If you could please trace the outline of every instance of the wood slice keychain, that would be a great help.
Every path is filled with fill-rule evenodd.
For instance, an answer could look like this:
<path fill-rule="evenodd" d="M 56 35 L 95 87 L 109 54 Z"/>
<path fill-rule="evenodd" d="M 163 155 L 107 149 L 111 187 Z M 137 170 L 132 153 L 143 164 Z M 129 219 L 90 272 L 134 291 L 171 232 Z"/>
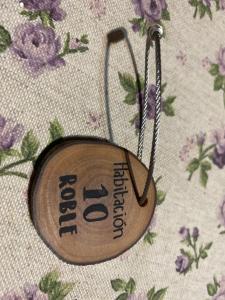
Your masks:
<path fill-rule="evenodd" d="M 51 144 L 44 150 L 36 161 L 30 183 L 29 192 L 30 207 L 32 220 L 38 233 L 46 244 L 59 258 L 68 263 L 79 265 L 93 264 L 108 260 L 118 256 L 134 245 L 142 236 L 150 224 L 156 204 L 156 187 L 152 176 L 154 167 L 156 147 L 159 130 L 159 121 L 161 105 L 161 72 L 160 49 L 160 39 L 162 35 L 162 28 L 158 25 L 151 28 L 147 39 L 146 54 L 145 82 L 144 101 L 140 124 L 138 156 L 136 156 L 128 150 L 106 140 L 92 137 L 69 137 L 61 139 Z M 155 40 L 156 60 L 156 82 L 155 119 L 150 163 L 149 169 L 141 162 L 143 146 L 145 126 L 147 114 L 148 88 L 148 68 L 149 40 Z"/>

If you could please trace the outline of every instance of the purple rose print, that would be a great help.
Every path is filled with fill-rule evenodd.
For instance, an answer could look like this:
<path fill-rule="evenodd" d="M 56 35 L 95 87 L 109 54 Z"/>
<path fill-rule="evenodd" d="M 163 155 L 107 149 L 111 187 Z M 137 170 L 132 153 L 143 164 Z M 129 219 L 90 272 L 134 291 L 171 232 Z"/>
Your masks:
<path fill-rule="evenodd" d="M 64 59 L 59 56 L 59 52 L 61 48 L 60 38 L 56 37 L 56 35 L 53 29 L 45 27 L 41 24 L 26 23 L 18 26 L 14 34 L 13 42 L 11 48 L 14 53 L 20 58 L 33 73 L 38 73 L 44 69 L 49 68 L 53 69 L 65 65 Z"/>
<path fill-rule="evenodd" d="M 206 137 L 206 133 L 201 131 L 198 135 L 197 133 L 196 140 L 198 146 L 203 146 L 204 142 L 205 144 Z"/>
<path fill-rule="evenodd" d="M 185 52 L 184 54 L 184 52 L 180 50 L 178 54 L 177 53 L 176 58 L 179 62 L 180 60 L 181 65 L 185 66 L 183 65 L 185 65 L 187 61 L 187 56 Z"/>
<path fill-rule="evenodd" d="M 132 2 L 134 6 L 135 13 L 136 15 L 141 17 L 144 18 L 144 9 L 143 2 L 145 1 L 139 0 L 132 0 Z"/>
<path fill-rule="evenodd" d="M 23 126 L 19 124 L 15 124 L 13 121 L 5 119 L 4 117 L 0 115 L 0 151 L 2 150 L 6 150 L 11 148 L 19 141 L 22 136 L 23 132 Z"/>
<path fill-rule="evenodd" d="M 217 295 L 212 298 L 212 300 L 225 300 L 225 290 L 221 290 L 223 291 L 220 291 Z"/>
<path fill-rule="evenodd" d="M 138 17 L 131 20 L 130 21 L 131 25 L 132 23 L 132 28 L 134 32 L 139 32 L 142 36 L 146 34 L 148 29 L 152 24 L 157 23 L 162 23 L 162 20 L 169 21 L 170 19 L 170 14 L 167 8 L 167 5 L 166 0 L 131 0 L 133 5 L 134 5 L 134 9 L 135 13 Z"/>
<path fill-rule="evenodd" d="M 147 112 L 147 119 L 152 120 L 150 119 L 154 119 L 155 115 L 155 109 L 156 93 L 156 86 L 152 84 L 150 84 L 148 90 L 148 95 Z M 144 104 L 144 97 L 143 93 L 141 94 L 142 104 Z"/>
<path fill-rule="evenodd" d="M 135 33 L 136 32 L 140 31 L 140 25 L 138 24 L 134 24 L 132 25 L 132 29 Z"/>
<path fill-rule="evenodd" d="M 88 47 L 85 46 L 89 43 L 87 35 L 82 35 L 80 39 L 72 37 L 71 39 L 70 34 L 71 33 L 67 33 L 67 39 L 65 43 L 66 46 L 64 46 L 64 52 L 59 55 L 62 57 L 67 54 L 72 53 L 80 52 L 84 52 L 88 50 Z"/>
<path fill-rule="evenodd" d="M 213 0 L 202 0 L 202 3 L 206 6 L 211 6 L 211 1 Z"/>
<path fill-rule="evenodd" d="M 218 211 L 218 217 L 219 223 L 218 228 L 221 228 L 223 225 L 224 229 L 225 229 L 225 196 L 224 198 L 219 206 Z M 222 231 L 222 232 L 219 233 L 221 234 L 225 234 L 225 230 Z"/>
<path fill-rule="evenodd" d="M 24 132 L 23 125 L 17 124 L 13 121 L 0 116 L 0 177 L 7 176 L 15 176 L 26 179 L 30 178 L 30 172 L 26 173 L 17 170 L 18 166 L 21 166 L 28 163 L 33 163 L 36 161 L 40 143 L 38 139 L 31 129 L 21 138 Z M 48 131 L 49 137 L 49 143 L 54 141 L 64 136 L 64 130 L 62 126 L 56 118 L 50 123 Z M 16 143 L 22 141 L 20 146 L 17 150 L 14 146 Z M 10 161 L 6 160 L 10 159 Z"/>
<path fill-rule="evenodd" d="M 138 83 L 133 76 L 128 73 L 122 73 L 118 72 L 120 83 L 126 93 L 124 103 L 130 105 L 137 105 L 139 112 L 140 110 L 140 102 L 142 102 L 142 107 L 144 103 L 144 79 L 140 76 Z M 161 111 L 167 116 L 171 117 L 175 115 L 175 111 L 173 106 L 176 96 L 168 96 L 164 99 L 164 94 L 167 84 L 168 83 L 162 83 L 162 100 Z M 155 115 L 156 86 L 153 84 L 149 84 L 148 88 L 147 111 L 147 119 L 150 120 L 154 119 Z M 140 127 L 140 123 L 139 119 L 140 117 L 140 113 L 136 113 L 130 121 L 130 125 L 135 125 L 136 133 L 137 134 Z"/>
<path fill-rule="evenodd" d="M 212 168 L 214 164 L 221 168 L 225 165 L 225 129 L 215 130 L 212 135 L 211 143 L 207 146 L 207 133 L 200 131 L 200 133 L 187 139 L 186 143 L 181 149 L 179 154 L 181 161 L 187 161 L 189 158 L 191 150 L 195 150 L 194 158 L 191 159 L 186 167 L 186 171 L 189 173 L 188 180 L 190 181 L 194 173 L 199 170 L 200 171 L 199 178 L 200 182 L 203 187 L 206 187 L 209 177 L 209 172 Z"/>
<path fill-rule="evenodd" d="M 100 19 L 100 18 L 106 14 L 106 1 L 104 0 L 89 0 L 89 5 L 90 9 L 93 13 L 95 16 L 96 17 Z"/>
<path fill-rule="evenodd" d="M 208 251 L 211 247 L 212 246 L 212 242 L 208 243 L 207 244 L 198 246 L 199 233 L 199 229 L 197 227 L 193 227 L 192 234 L 190 234 L 190 229 L 184 226 L 180 228 L 179 233 L 180 234 L 182 238 L 181 243 L 185 244 L 189 249 L 187 250 L 183 249 L 180 249 L 180 254 L 182 255 L 177 256 L 177 258 L 175 262 L 177 272 L 184 275 L 191 270 L 193 265 L 195 265 L 196 269 L 198 269 L 200 260 L 205 259 L 208 255 Z"/>
<path fill-rule="evenodd" d="M 148 94 L 147 111 L 147 119 L 152 120 L 150 119 L 154 119 L 155 115 L 155 109 L 156 91 L 156 86 L 154 84 L 150 84 L 148 88 Z M 138 93 L 136 100 L 139 105 L 139 98 L 141 98 L 142 103 L 142 107 L 144 103 L 144 92 L 141 92 L 140 96 Z"/>
<path fill-rule="evenodd" d="M 213 163 L 219 167 L 219 168 L 223 168 L 225 165 L 225 127 L 218 130 L 215 130 L 213 133 L 213 141 L 215 145 L 215 148 L 212 157 Z"/>
<path fill-rule="evenodd" d="M 70 48 L 73 49 L 77 49 L 82 45 L 81 41 L 77 38 L 73 38 L 75 39 L 71 39 L 70 44 Z"/>
<path fill-rule="evenodd" d="M 149 120 L 153 120 L 155 116 L 155 110 L 156 92 L 156 87 L 154 84 L 150 84 L 148 88 L 148 94 L 147 111 L 147 119 Z M 136 99 L 136 100 L 139 106 L 140 97 L 142 102 L 142 107 L 144 103 L 144 92 L 141 92 L 141 95 L 137 94 Z M 140 129 L 140 127 L 139 114 L 136 118 L 135 123 L 135 127 L 136 129 Z M 164 100 L 162 98 L 162 102 L 161 109 L 163 108 L 163 102 Z M 140 110 L 140 107 L 139 108 Z"/>
<path fill-rule="evenodd" d="M 17 295 L 13 292 L 11 293 L 9 293 L 4 295 L 0 297 L 0 300 L 23 300 L 21 296 Z"/>
<path fill-rule="evenodd" d="M 86 123 L 95 130 L 96 130 L 101 127 L 101 124 L 102 114 L 101 114 L 94 112 L 89 112 L 88 115 L 89 119 Z"/>
<path fill-rule="evenodd" d="M 182 241 L 183 241 L 189 238 L 190 236 L 190 230 L 184 226 L 180 228 L 179 233 L 182 239 Z"/>
<path fill-rule="evenodd" d="M 214 86 L 213 84 L 214 91 L 222 91 L 223 93 L 223 97 L 224 109 L 225 107 L 225 46 L 224 48 L 221 44 L 219 51 L 216 54 L 216 58 L 215 62 L 211 62 L 210 69 L 209 67 L 208 71 L 214 78 Z"/>
<path fill-rule="evenodd" d="M 58 271 L 54 271 L 47 274 L 40 280 L 39 284 L 30 284 L 28 283 L 24 285 L 23 289 L 21 289 L 19 294 L 13 293 L 15 292 L 8 293 L 0 297 L 0 300 L 42 300 L 55 299 L 59 299 L 63 300 L 72 290 L 73 288 L 73 284 L 64 282 L 63 283 L 60 279 L 60 274 L 56 272 Z M 56 295 L 58 296 L 53 296 Z"/>
<path fill-rule="evenodd" d="M 208 72 L 210 70 L 212 62 L 211 64 L 211 62 L 209 58 L 209 57 L 206 56 L 206 57 L 202 59 L 202 67 L 206 69 Z"/>
<path fill-rule="evenodd" d="M 64 57 L 69 54 L 83 53 L 90 49 L 86 46 L 89 42 L 87 34 L 83 34 L 80 39 L 76 38 L 70 39 L 70 32 L 67 32 L 63 45 L 61 45 L 61 38 L 56 33 L 54 21 L 60 21 L 64 19 L 67 14 L 60 8 L 61 0 L 20 0 L 20 6 L 25 9 L 20 12 L 19 14 L 27 18 L 28 22 L 24 24 L 17 25 L 13 35 L 0 24 L 0 33 L 3 38 L 2 39 L 0 47 L 0 53 L 4 52 L 9 48 L 16 58 L 23 62 L 26 69 L 30 71 L 30 75 L 37 77 L 37 75 L 42 74 L 44 70 L 55 70 L 60 67 L 65 65 Z M 39 20 L 40 23 L 34 23 L 35 20 Z"/>
<path fill-rule="evenodd" d="M 213 282 L 207 284 L 207 289 L 208 295 L 212 297 L 211 300 L 225 300 L 225 279 L 224 275 L 218 283 L 218 281 L 216 277 L 214 275 L 213 280 Z"/>
<path fill-rule="evenodd" d="M 156 211 L 153 216 L 149 226 L 148 229 L 149 230 L 153 230 L 156 226 L 157 222 L 157 218 Z"/>
<path fill-rule="evenodd" d="M 190 152 L 193 150 L 196 145 L 196 141 L 195 136 L 191 136 L 191 137 L 186 138 L 186 142 L 185 143 L 182 147 L 179 153 L 180 160 L 184 162 L 188 160 L 190 156 Z"/>
<path fill-rule="evenodd" d="M 196 227 L 194 227 L 192 232 L 192 236 L 194 240 L 197 240 L 199 236 L 199 229 Z"/>
<path fill-rule="evenodd" d="M 175 262 L 176 266 L 176 271 L 182 274 L 183 273 L 184 273 L 188 270 L 190 263 L 189 259 L 188 257 L 184 255 L 179 255 L 181 256 L 178 256 Z"/>
<path fill-rule="evenodd" d="M 217 54 L 217 62 L 219 66 L 219 72 L 221 75 L 225 75 L 225 48 L 221 46 Z"/>
<path fill-rule="evenodd" d="M 21 7 L 22 7 L 30 11 L 36 11 L 38 12 L 43 11 L 48 12 L 51 18 L 56 21 L 61 21 L 65 18 L 66 14 L 64 10 L 60 8 L 61 0 L 21 0 L 20 3 Z"/>
<path fill-rule="evenodd" d="M 225 0 L 219 0 L 219 7 L 222 11 L 223 10 L 225 9 Z"/>
<path fill-rule="evenodd" d="M 28 300 L 47 300 L 49 299 L 47 294 L 43 293 L 38 287 L 37 285 L 29 284 L 25 284 L 24 289 L 25 299 Z"/>
<path fill-rule="evenodd" d="M 225 300 L 225 277 L 221 277 L 223 278 L 219 281 L 218 286 L 218 290 L 216 294 L 213 298 L 212 300 Z"/>
<path fill-rule="evenodd" d="M 152 23 L 153 22 L 158 21 L 160 20 L 162 15 L 162 11 L 166 9 L 167 8 L 166 1 L 164 0 L 132 0 L 133 3 L 135 8 L 135 13 L 142 18 L 144 18 L 150 22 Z"/>

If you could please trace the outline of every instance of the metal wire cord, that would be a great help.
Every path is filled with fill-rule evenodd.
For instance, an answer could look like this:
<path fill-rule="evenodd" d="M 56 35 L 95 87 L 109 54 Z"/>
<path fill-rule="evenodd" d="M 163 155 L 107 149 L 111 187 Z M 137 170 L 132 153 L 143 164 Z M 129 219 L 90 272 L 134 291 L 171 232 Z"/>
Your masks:
<path fill-rule="evenodd" d="M 155 49 L 156 71 L 156 90 L 155 109 L 155 113 L 153 135 L 151 153 L 149 168 L 147 176 L 145 185 L 143 190 L 143 194 L 140 196 L 135 180 L 135 175 L 132 170 L 132 166 L 130 166 L 130 173 L 134 188 L 138 201 L 140 205 L 144 205 L 146 202 L 149 189 L 153 174 L 156 157 L 156 150 L 158 141 L 160 122 L 161 100 L 161 61 L 160 38 L 162 37 L 163 31 L 162 26 L 156 24 L 150 28 L 148 32 L 146 44 L 145 59 L 145 72 L 144 95 L 144 103 L 140 103 L 140 127 L 137 156 L 140 161 L 142 160 L 144 141 L 145 130 L 147 117 L 148 100 L 149 72 L 149 58 L 150 48 L 152 41 L 155 41 Z M 131 55 L 132 60 L 134 65 L 135 73 L 138 74 L 133 52 L 128 38 L 127 37 L 127 33 L 121 28 L 111 32 L 108 36 L 108 41 L 105 60 L 105 90 L 106 108 L 109 134 L 110 138 L 110 142 L 113 142 L 113 134 L 110 119 L 109 101 L 108 86 L 108 79 L 109 47 L 111 43 L 117 42 L 125 38 Z M 130 162 L 128 154 L 127 156 L 127 161 Z"/>
<path fill-rule="evenodd" d="M 141 126 L 139 135 L 138 150 L 138 157 L 141 161 L 142 159 L 144 143 L 144 139 L 147 116 L 148 98 L 149 72 L 149 61 L 150 43 L 151 39 L 155 41 L 155 48 L 156 70 L 156 88 L 155 109 L 154 126 L 153 133 L 152 146 L 149 167 L 148 173 L 143 193 L 139 198 L 139 204 L 144 205 L 147 199 L 147 193 L 148 193 L 154 169 L 156 157 L 156 151 L 158 142 L 160 123 L 161 101 L 161 52 L 160 41 L 162 34 L 162 26 L 157 25 L 149 30 L 149 32 L 146 43 L 145 64 L 145 70 L 144 99 L 143 110 L 141 114 Z"/>

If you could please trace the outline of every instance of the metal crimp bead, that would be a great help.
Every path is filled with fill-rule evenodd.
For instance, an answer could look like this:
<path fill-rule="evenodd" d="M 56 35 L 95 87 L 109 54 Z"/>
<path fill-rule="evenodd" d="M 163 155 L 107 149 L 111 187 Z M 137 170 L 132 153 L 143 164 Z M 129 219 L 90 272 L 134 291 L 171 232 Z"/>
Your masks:
<path fill-rule="evenodd" d="M 151 38 L 154 38 L 156 34 L 157 34 L 160 39 L 163 35 L 164 31 L 163 32 L 163 28 L 162 26 L 158 24 L 155 24 L 149 28 L 149 34 Z"/>

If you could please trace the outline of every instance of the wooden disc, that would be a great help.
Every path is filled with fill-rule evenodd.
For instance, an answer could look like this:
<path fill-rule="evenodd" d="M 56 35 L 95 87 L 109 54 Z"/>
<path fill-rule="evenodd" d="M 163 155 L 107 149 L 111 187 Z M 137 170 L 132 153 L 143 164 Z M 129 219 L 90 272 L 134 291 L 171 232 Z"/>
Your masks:
<path fill-rule="evenodd" d="M 52 144 L 41 154 L 36 163 L 31 180 L 29 194 L 32 220 L 40 236 L 52 251 L 61 259 L 72 264 L 84 265 L 97 263 L 111 259 L 121 254 L 137 242 L 145 232 L 149 225 L 154 212 L 156 200 L 156 190 L 153 180 L 148 193 L 148 199 L 145 206 L 139 206 L 137 199 L 137 193 L 142 194 L 147 174 L 147 168 L 129 151 L 110 143 L 105 140 L 90 138 L 65 138 Z"/>

